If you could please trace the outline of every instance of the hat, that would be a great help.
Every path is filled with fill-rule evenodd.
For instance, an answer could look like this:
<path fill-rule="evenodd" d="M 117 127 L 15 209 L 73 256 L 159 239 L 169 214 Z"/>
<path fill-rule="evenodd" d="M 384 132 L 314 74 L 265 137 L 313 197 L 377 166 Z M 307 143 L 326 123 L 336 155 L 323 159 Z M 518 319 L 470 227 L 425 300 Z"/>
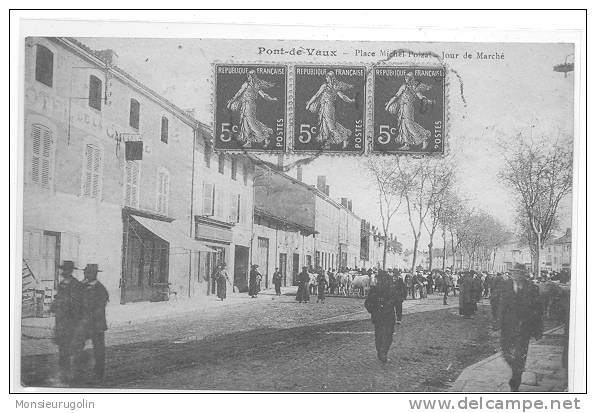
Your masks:
<path fill-rule="evenodd" d="M 62 265 L 59 266 L 59 269 L 67 271 L 72 271 L 76 269 L 79 269 L 74 266 L 74 262 L 69 260 L 64 260 L 62 264 Z"/>
<path fill-rule="evenodd" d="M 101 272 L 103 271 L 98 268 L 98 264 L 87 264 L 83 271 L 87 273 L 96 273 Z"/>

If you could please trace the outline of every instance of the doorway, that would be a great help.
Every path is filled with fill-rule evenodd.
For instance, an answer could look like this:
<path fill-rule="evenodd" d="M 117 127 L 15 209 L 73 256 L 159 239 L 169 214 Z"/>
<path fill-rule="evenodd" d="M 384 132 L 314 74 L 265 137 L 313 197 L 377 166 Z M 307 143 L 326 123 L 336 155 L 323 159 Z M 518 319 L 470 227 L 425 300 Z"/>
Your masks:
<path fill-rule="evenodd" d="M 287 283 L 287 254 L 285 253 L 280 253 L 279 256 L 279 269 L 281 273 L 284 287 L 285 286 L 287 286 L 286 281 Z"/>
<path fill-rule="evenodd" d="M 249 261 L 249 248 L 244 246 L 236 245 L 235 248 L 234 271 L 234 279 L 233 284 L 237 287 L 239 292 L 247 292 L 248 290 L 247 277 Z"/>
<path fill-rule="evenodd" d="M 293 254 L 292 265 L 292 285 L 297 285 L 297 277 L 299 273 L 299 254 L 295 253 Z"/>

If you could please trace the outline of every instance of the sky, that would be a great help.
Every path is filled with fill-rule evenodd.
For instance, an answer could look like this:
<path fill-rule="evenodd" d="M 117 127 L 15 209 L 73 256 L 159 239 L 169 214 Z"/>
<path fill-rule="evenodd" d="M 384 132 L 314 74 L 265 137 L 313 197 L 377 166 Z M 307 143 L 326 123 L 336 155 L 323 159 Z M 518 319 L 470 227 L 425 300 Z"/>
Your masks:
<path fill-rule="evenodd" d="M 448 150 L 457 160 L 457 191 L 472 206 L 492 214 L 514 230 L 515 203 L 512 195 L 497 177 L 503 161 L 499 145 L 520 133 L 547 141 L 561 135 L 573 136 L 573 71 L 566 76 L 553 70 L 553 66 L 563 62 L 573 51 L 572 44 L 536 43 L 439 43 L 268 40 L 167 39 L 121 38 L 78 38 L 92 49 L 114 49 L 118 55 L 118 66 L 183 109 L 194 109 L 196 118 L 206 124 L 212 125 L 213 62 L 257 62 L 330 64 L 335 63 L 372 64 L 380 60 L 379 51 L 405 48 L 418 52 L 429 51 L 441 56 L 445 53 L 458 56 L 443 61 L 452 71 L 448 76 Z M 352 198 L 354 213 L 374 224 L 380 224 L 376 192 L 373 182 L 364 169 L 362 159 L 354 156 L 322 156 L 305 166 L 303 180 L 314 185 L 318 175 L 326 175 L 332 199 Z M 282 47 L 287 50 L 294 48 L 316 48 L 337 50 L 337 57 L 299 57 L 259 54 L 260 48 L 277 49 Z M 404 244 L 405 248 L 411 248 L 413 240 L 406 213 L 403 209 L 391 226 L 391 230 Z M 571 226 L 571 197 L 561 205 L 561 230 Z M 436 62 L 436 58 L 409 58 L 408 63 L 423 63 Z M 478 59 L 479 52 L 504 58 L 498 59 Z M 376 56 L 356 56 L 356 50 L 376 52 Z M 291 162 L 299 157 L 287 156 L 285 163 Z M 423 234 L 422 247 L 428 243 L 428 238 Z M 463 58 L 467 51 L 473 58 Z M 395 58 L 395 64 L 404 63 Z M 295 170 L 288 172 L 295 177 Z"/>

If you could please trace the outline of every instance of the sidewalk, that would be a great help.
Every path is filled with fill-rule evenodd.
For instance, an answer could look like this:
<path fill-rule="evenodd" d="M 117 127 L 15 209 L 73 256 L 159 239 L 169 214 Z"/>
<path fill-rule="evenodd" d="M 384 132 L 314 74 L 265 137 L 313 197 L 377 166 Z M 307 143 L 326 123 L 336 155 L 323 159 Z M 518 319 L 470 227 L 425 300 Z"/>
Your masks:
<path fill-rule="evenodd" d="M 522 377 L 522 383 L 519 392 L 562 392 L 567 391 L 567 373 L 566 368 L 562 366 L 562 356 L 565 337 L 563 325 L 543 333 L 543 338 L 537 341 L 530 341 L 525 371 Z M 500 352 L 464 369 L 450 390 L 456 392 L 510 392 L 510 388 L 508 383 L 511 376 L 511 371 Z"/>
<path fill-rule="evenodd" d="M 108 328 L 133 324 L 153 320 L 158 320 L 191 313 L 211 311 L 250 303 L 251 299 L 247 293 L 232 293 L 228 291 L 227 298 L 222 302 L 214 295 L 185 298 L 174 298 L 169 301 L 128 303 L 123 305 L 119 304 L 111 304 L 106 307 L 106 317 L 108 321 Z M 51 330 L 55 323 L 55 318 L 51 316 L 42 318 L 24 318 L 21 322 L 21 334 L 30 338 L 45 338 L 51 336 Z M 282 295 L 295 294 L 297 287 L 282 287 Z M 259 295 L 274 296 L 274 289 L 262 290 Z"/>

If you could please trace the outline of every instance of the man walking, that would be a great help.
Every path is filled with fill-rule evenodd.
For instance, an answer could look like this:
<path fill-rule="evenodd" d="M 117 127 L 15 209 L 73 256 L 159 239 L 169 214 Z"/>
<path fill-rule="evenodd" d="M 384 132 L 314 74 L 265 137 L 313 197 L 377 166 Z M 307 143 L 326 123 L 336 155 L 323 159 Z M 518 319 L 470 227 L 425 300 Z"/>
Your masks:
<path fill-rule="evenodd" d="M 281 291 L 282 275 L 278 268 L 275 268 L 275 271 L 272 278 L 272 281 L 274 285 L 275 289 L 276 296 L 281 296 Z"/>
<path fill-rule="evenodd" d="M 395 290 L 391 285 L 391 281 L 386 271 L 379 271 L 377 278 L 377 285 L 371 288 L 364 305 L 367 310 L 371 315 L 371 319 L 374 325 L 375 331 L 375 341 L 378 359 L 383 363 L 387 363 L 387 354 L 393 339 L 393 335 L 396 321 L 396 308 L 399 300 Z"/>
<path fill-rule="evenodd" d="M 539 340 L 542 336 L 543 325 L 542 314 L 542 307 L 538 287 L 529 280 L 527 271 L 523 264 L 517 264 L 511 272 L 511 278 L 503 282 L 503 286 L 500 305 L 501 347 L 504 359 L 511 368 L 512 374 L 509 384 L 512 392 L 518 391 L 525 366 L 530 338 L 534 337 Z"/>
<path fill-rule="evenodd" d="M 298 288 L 296 298 L 296 300 L 300 303 L 309 301 L 309 286 L 310 276 L 306 266 L 304 266 L 301 273 L 299 273 L 297 278 Z"/>
<path fill-rule="evenodd" d="M 403 302 L 407 295 L 406 287 L 399 270 L 395 269 L 394 272 L 394 277 L 393 277 L 395 293 L 397 297 L 397 301 L 395 309 L 396 309 L 396 324 L 400 325 L 402 320 L 403 308 Z"/>
<path fill-rule="evenodd" d="M 99 269 L 97 264 L 87 264 L 84 270 L 83 293 L 83 302 L 82 317 L 77 329 L 74 340 L 75 360 L 77 375 L 80 379 L 83 370 L 84 350 L 85 344 L 88 339 L 92 341 L 95 363 L 94 369 L 96 381 L 102 381 L 105 373 L 105 332 L 107 329 L 105 310 L 109 297 L 107 290 L 101 282 L 97 280 Z"/>
<path fill-rule="evenodd" d="M 64 261 L 60 267 L 62 274 L 62 279 L 58 285 L 57 292 L 51 307 L 51 311 L 55 313 L 55 332 L 54 341 L 58 345 L 59 357 L 58 363 L 59 369 L 59 379 L 60 383 L 65 383 L 71 381 L 72 368 L 71 364 L 72 346 L 75 331 L 79 323 L 82 314 L 83 286 L 80 281 L 73 277 L 73 272 L 75 268 L 73 261 Z"/>
<path fill-rule="evenodd" d="M 317 277 L 317 292 L 318 294 L 317 299 L 317 303 L 321 302 L 323 303 L 325 299 L 325 293 L 327 286 L 328 283 L 323 269 L 321 269 L 318 274 Z"/>

